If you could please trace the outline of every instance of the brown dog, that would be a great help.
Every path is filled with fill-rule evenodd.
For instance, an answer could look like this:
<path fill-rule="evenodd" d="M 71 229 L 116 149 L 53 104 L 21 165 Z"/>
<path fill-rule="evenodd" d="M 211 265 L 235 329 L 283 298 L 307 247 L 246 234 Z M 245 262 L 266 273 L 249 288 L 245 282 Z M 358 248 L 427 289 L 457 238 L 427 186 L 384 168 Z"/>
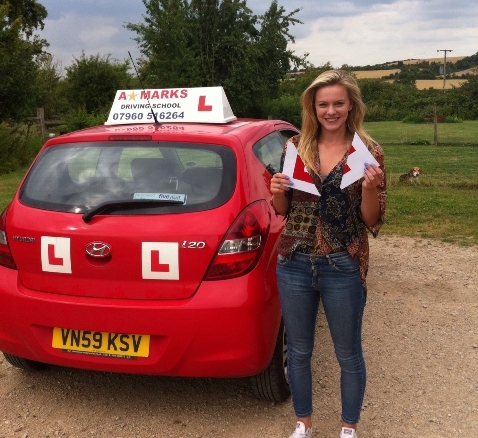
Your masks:
<path fill-rule="evenodd" d="M 401 182 L 415 180 L 413 181 L 418 181 L 418 177 L 419 177 L 422 171 L 419 167 L 412 167 L 408 173 L 400 175 L 399 180 Z"/>

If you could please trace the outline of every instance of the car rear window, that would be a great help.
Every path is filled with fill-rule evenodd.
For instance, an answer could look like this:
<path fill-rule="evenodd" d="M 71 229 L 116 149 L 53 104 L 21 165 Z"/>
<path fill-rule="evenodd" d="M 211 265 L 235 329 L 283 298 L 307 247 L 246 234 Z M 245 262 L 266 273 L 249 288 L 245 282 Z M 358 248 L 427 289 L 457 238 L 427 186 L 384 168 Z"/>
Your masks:
<path fill-rule="evenodd" d="M 297 132 L 290 130 L 285 130 L 281 131 L 276 131 L 264 137 L 253 146 L 253 151 L 256 156 L 262 163 L 269 173 L 273 175 L 281 170 L 281 159 L 284 146 L 289 139 L 297 134 Z"/>
<path fill-rule="evenodd" d="M 190 211 L 199 211 L 214 208 L 226 202 L 231 196 L 234 190 L 236 177 L 236 162 L 234 152 L 229 148 L 217 145 L 180 143 L 108 142 L 101 143 L 93 142 L 49 147 L 41 154 L 24 182 L 20 194 L 20 201 L 29 206 L 54 211 L 83 213 L 104 203 L 125 201 L 125 208 L 117 208 L 109 214 L 159 214 Z M 139 199 L 165 199 L 169 197 L 185 200 L 179 205 L 161 205 L 133 208 L 127 202 Z"/>

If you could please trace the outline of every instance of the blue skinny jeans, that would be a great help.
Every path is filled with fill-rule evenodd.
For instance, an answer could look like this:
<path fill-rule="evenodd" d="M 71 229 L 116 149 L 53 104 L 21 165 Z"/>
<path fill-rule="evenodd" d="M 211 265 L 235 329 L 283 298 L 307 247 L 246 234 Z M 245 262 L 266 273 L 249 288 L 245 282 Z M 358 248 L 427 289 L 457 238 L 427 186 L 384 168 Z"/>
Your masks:
<path fill-rule="evenodd" d="M 312 414 L 312 383 L 311 358 L 314 346 L 314 335 L 320 299 L 321 300 L 330 330 L 335 352 L 341 371 L 342 421 L 352 424 L 358 423 L 366 386 L 366 371 L 362 348 L 362 322 L 365 303 L 365 296 L 359 273 L 359 262 L 352 259 L 346 251 L 324 256 L 295 253 L 289 258 L 279 255 L 277 267 L 277 277 L 282 309 L 288 344 L 288 374 L 295 414 L 299 417 L 307 417 Z"/>

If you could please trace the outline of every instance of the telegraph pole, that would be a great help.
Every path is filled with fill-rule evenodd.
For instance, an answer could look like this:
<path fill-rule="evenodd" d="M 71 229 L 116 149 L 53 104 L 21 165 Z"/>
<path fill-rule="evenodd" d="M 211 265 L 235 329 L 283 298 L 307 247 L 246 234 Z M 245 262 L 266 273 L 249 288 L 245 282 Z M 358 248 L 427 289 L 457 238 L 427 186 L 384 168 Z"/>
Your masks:
<path fill-rule="evenodd" d="M 440 49 L 436 51 L 439 52 L 444 52 L 444 56 L 443 73 L 443 92 L 445 92 L 446 82 L 446 56 L 447 52 L 452 52 L 452 50 L 448 49 Z"/>

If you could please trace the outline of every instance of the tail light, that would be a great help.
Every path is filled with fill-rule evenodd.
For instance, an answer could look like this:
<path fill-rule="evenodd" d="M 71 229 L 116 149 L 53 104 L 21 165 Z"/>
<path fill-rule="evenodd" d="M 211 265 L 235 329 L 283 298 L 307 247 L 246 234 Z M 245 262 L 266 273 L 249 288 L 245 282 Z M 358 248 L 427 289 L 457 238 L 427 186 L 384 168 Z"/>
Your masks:
<path fill-rule="evenodd" d="M 6 230 L 6 219 L 8 208 L 8 206 L 3 212 L 0 218 L 0 265 L 12 269 L 17 269 L 15 263 L 11 254 L 7 239 Z"/>
<path fill-rule="evenodd" d="M 205 277 L 205 280 L 216 280 L 237 277 L 245 274 L 251 271 L 256 265 L 264 249 L 270 226 L 270 211 L 265 201 L 259 201 L 250 205 L 244 210 L 239 215 L 230 227 L 224 239 L 221 244 L 217 253 Z"/>

